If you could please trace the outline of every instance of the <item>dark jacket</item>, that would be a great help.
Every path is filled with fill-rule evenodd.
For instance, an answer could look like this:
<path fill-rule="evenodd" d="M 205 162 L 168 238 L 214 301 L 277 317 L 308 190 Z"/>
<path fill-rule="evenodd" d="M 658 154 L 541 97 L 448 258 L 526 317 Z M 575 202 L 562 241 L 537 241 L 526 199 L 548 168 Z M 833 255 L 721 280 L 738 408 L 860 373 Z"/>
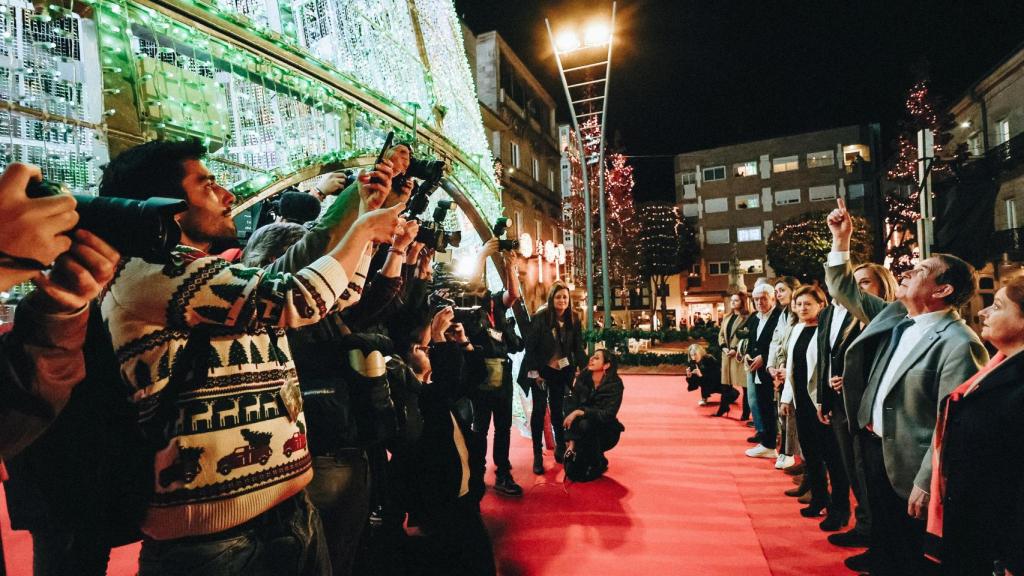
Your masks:
<path fill-rule="evenodd" d="M 530 371 L 537 371 L 546 366 L 557 346 L 555 335 L 555 327 L 548 325 L 546 314 L 546 308 L 542 307 L 535 312 L 531 319 L 530 327 L 525 338 L 525 348 L 526 352 L 520 369 L 519 382 L 525 387 L 533 382 L 527 377 Z M 568 334 L 566 335 L 567 351 L 570 366 L 575 366 L 582 370 L 586 367 L 588 358 L 584 348 L 580 322 L 577 317 L 572 328 L 566 327 Z"/>
<path fill-rule="evenodd" d="M 834 305 L 829 305 L 820 312 L 818 319 L 818 328 L 816 337 L 818 349 L 818 367 L 816 371 L 817 385 L 816 403 L 820 405 L 823 413 L 827 415 L 836 410 L 845 411 L 842 400 L 841 394 L 832 389 L 829 382 L 833 375 L 842 375 L 843 371 L 846 350 L 861 332 L 863 326 L 849 311 L 845 316 L 834 346 L 830 344 L 830 337 L 832 322 L 835 310 Z"/>
<path fill-rule="evenodd" d="M 767 369 L 768 365 L 769 350 L 775 329 L 780 319 L 782 308 L 776 305 L 767 319 L 766 324 L 758 336 L 758 327 L 761 321 L 757 313 L 751 314 L 747 320 L 746 327 L 749 332 L 746 354 L 751 358 L 761 356 L 764 361 L 762 368 L 756 372 L 760 384 L 771 385 L 772 379 Z"/>
<path fill-rule="evenodd" d="M 1024 354 L 1017 354 L 1007 359 L 983 378 L 976 390 L 951 405 L 941 453 L 946 481 L 943 522 L 944 557 L 956 562 L 976 558 L 987 559 L 990 575 L 992 559 L 1001 559 L 1013 574 L 1024 574 L 1024 460 L 1015 454 L 1024 432 Z M 948 401 L 948 396 L 943 401 L 943 407 Z"/>
<path fill-rule="evenodd" d="M 689 361 L 688 365 L 691 370 L 691 376 L 687 378 L 688 388 L 693 390 L 699 387 L 703 396 L 705 397 L 718 392 L 721 386 L 721 364 L 715 357 L 709 354 L 705 354 L 699 362 Z M 698 368 L 703 376 L 697 376 L 696 372 Z"/>
<path fill-rule="evenodd" d="M 567 390 L 564 402 L 564 413 L 568 414 L 577 409 L 584 411 L 584 417 L 603 424 L 622 427 L 616 418 L 623 399 L 624 387 L 622 379 L 616 374 L 612 375 L 606 375 L 600 386 L 595 388 L 589 373 L 585 371 L 578 376 L 571 390 Z"/>

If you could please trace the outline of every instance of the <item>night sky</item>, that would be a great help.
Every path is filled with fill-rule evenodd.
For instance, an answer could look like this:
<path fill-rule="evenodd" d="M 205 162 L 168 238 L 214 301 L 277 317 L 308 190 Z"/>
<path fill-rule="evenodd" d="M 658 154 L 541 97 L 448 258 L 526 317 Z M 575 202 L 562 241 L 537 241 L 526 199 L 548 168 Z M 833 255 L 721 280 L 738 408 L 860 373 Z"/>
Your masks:
<path fill-rule="evenodd" d="M 920 73 L 928 72 L 934 90 L 950 102 L 960 99 L 965 90 L 1024 42 L 1024 0 L 875 0 L 842 2 L 835 0 L 620 0 L 607 125 L 609 140 L 616 139 L 627 154 L 663 158 L 635 158 L 638 201 L 673 198 L 672 154 L 733 143 L 865 122 L 881 122 L 885 147 L 894 138 L 906 91 Z M 455 0 L 457 10 L 474 33 L 497 30 L 539 78 L 559 105 L 558 122 L 569 122 L 568 111 L 544 24 L 547 16 L 557 32 L 560 22 L 582 25 L 589 14 L 609 14 L 611 2 L 568 0 Z"/>

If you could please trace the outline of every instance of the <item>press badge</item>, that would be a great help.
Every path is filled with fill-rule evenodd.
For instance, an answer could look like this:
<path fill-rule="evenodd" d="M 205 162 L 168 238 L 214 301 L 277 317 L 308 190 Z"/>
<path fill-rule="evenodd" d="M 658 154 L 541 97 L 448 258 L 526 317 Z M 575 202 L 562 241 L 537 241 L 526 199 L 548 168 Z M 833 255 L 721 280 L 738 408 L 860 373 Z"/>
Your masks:
<path fill-rule="evenodd" d="M 499 331 L 492 328 L 487 329 L 490 338 L 497 342 L 503 342 L 503 332 Z"/>
<path fill-rule="evenodd" d="M 559 369 L 563 369 L 569 367 L 570 363 L 568 358 L 563 357 L 558 360 L 557 363 Z"/>
<path fill-rule="evenodd" d="M 303 401 L 300 388 L 296 379 L 290 375 L 288 375 L 285 382 L 280 389 L 279 393 L 284 404 L 290 421 L 295 422 L 302 411 Z"/>

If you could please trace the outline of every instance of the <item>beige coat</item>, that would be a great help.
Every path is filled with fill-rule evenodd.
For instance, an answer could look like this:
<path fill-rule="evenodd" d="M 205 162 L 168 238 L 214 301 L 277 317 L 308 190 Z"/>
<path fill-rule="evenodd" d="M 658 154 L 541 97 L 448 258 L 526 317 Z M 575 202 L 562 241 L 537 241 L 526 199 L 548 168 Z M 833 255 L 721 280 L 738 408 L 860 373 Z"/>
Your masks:
<path fill-rule="evenodd" d="M 719 344 L 723 350 L 721 361 L 721 376 L 722 384 L 745 389 L 747 375 L 740 355 L 730 359 L 724 351 L 725 347 L 736 350 L 744 339 L 736 335 L 746 323 L 747 316 L 738 316 L 734 314 L 728 314 L 722 320 L 719 338 Z M 732 324 L 731 330 L 727 330 L 732 317 L 736 317 L 736 321 Z"/>

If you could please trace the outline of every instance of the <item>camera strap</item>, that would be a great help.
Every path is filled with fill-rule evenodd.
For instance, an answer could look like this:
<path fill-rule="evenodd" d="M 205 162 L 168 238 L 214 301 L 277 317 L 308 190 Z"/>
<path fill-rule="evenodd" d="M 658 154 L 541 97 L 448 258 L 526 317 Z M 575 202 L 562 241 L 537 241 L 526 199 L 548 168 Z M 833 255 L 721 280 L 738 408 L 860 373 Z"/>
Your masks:
<path fill-rule="evenodd" d="M 50 267 L 33 259 L 14 256 L 0 251 L 0 267 L 15 270 L 44 270 Z"/>

